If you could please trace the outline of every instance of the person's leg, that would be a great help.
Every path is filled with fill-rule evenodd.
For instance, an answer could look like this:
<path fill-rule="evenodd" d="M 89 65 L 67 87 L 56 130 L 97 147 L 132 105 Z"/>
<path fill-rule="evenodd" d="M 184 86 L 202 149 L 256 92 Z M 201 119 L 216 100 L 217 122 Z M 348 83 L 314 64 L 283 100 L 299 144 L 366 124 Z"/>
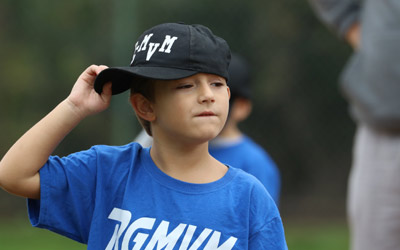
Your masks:
<path fill-rule="evenodd" d="M 389 250 L 400 249 L 400 135 L 396 136 L 390 136 L 378 133 L 366 127 L 360 126 L 357 131 L 354 144 L 353 160 L 353 164 L 349 179 L 348 196 L 348 213 L 351 238 L 351 250 Z"/>

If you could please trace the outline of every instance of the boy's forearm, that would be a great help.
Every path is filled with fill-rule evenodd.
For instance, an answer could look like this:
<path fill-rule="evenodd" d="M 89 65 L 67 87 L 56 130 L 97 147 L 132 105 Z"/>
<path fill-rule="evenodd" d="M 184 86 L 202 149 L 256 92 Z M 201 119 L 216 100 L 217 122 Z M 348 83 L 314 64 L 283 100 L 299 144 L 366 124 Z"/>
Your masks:
<path fill-rule="evenodd" d="M 40 198 L 40 181 L 39 170 L 45 164 L 49 157 L 56 147 L 69 132 L 85 117 L 105 110 L 110 104 L 112 92 L 110 83 L 105 84 L 101 95 L 97 94 L 93 87 L 96 76 L 108 66 L 101 65 L 91 65 L 80 75 L 75 83 L 69 96 L 54 109 L 45 117 L 29 130 L 13 145 L 0 162 L 0 187 L 11 193 L 25 197 L 32 198 Z"/>
<path fill-rule="evenodd" d="M 40 194 L 40 177 L 38 173 L 40 169 L 46 162 L 50 155 L 62 140 L 83 118 L 66 99 L 61 103 L 46 116 L 29 130 L 13 145 L 0 162 L 0 185 L 8 192 L 18 195 L 31 198 L 39 198 Z"/>

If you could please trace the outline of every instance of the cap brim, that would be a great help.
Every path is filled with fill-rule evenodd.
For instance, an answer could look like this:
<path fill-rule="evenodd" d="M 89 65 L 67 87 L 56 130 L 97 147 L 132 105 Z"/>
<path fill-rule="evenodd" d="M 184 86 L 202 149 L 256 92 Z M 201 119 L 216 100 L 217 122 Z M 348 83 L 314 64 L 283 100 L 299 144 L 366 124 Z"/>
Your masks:
<path fill-rule="evenodd" d="M 197 73 L 198 71 L 173 68 L 157 67 L 142 67 L 137 66 L 133 67 L 116 67 L 108 68 L 102 71 L 95 79 L 94 88 L 97 93 L 101 94 L 103 89 L 104 84 L 108 82 L 112 82 L 112 94 L 114 95 L 119 94 L 129 89 L 130 89 L 131 84 L 135 77 L 142 77 L 154 79 L 165 80 L 172 80 L 179 79 L 191 76 Z"/>

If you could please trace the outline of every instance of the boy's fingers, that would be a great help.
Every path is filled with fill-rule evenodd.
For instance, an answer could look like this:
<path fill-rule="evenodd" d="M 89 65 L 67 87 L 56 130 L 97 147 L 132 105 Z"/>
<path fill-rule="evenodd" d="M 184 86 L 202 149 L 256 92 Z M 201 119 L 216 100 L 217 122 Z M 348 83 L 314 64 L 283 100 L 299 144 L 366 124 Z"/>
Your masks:
<path fill-rule="evenodd" d="M 101 70 L 107 69 L 109 67 L 105 65 L 103 65 L 98 66 L 102 69 Z"/>
<path fill-rule="evenodd" d="M 109 67 L 105 65 L 101 65 L 97 66 L 96 64 L 96 75 L 97 75 L 102 71 L 108 68 Z"/>
<path fill-rule="evenodd" d="M 108 68 L 108 66 L 104 65 L 91 65 L 81 74 L 80 78 L 86 82 L 90 84 L 94 84 L 94 80 L 100 72 Z"/>
<path fill-rule="evenodd" d="M 89 68 L 90 73 L 93 72 L 94 72 L 96 76 L 102 71 L 108 68 L 108 66 L 104 65 L 91 65 Z"/>
<path fill-rule="evenodd" d="M 112 94 L 112 84 L 111 82 L 107 82 L 105 85 L 104 83 L 102 95 L 111 96 Z"/>

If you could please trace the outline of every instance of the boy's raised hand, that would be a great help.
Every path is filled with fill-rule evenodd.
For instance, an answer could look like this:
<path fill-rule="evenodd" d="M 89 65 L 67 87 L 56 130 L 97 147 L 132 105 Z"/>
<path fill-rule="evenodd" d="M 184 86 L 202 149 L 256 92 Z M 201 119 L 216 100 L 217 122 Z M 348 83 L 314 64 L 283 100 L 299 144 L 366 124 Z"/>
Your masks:
<path fill-rule="evenodd" d="M 95 79 L 100 72 L 108 67 L 106 66 L 91 65 L 79 77 L 74 86 L 69 96 L 29 130 L 13 145 L 0 162 L 0 186 L 9 192 L 20 196 L 37 199 L 40 199 L 40 179 L 39 170 L 45 163 L 50 155 L 67 134 L 84 118 L 89 115 L 105 110 L 109 106 L 112 94 L 111 89 L 111 83 L 106 84 L 100 96 L 93 88 Z"/>
<path fill-rule="evenodd" d="M 89 115 L 94 114 L 100 112 L 104 110 L 109 106 L 111 99 L 112 94 L 111 87 L 111 83 L 106 83 L 100 96 L 94 89 L 94 82 L 97 76 L 100 72 L 109 67 L 102 65 L 91 65 L 79 76 L 70 94 L 67 99 L 67 101 L 78 115 L 83 118 Z"/>

